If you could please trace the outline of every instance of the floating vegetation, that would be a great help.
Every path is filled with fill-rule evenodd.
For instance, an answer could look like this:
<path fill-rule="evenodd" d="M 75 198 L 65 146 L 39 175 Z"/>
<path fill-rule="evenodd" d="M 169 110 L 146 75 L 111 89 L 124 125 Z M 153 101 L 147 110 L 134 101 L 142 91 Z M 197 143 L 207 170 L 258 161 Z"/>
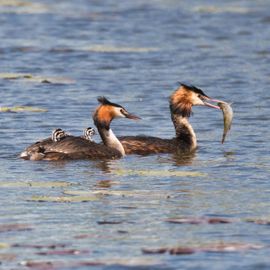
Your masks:
<path fill-rule="evenodd" d="M 32 75 L 31 74 L 15 73 L 0 73 L 0 78 L 9 80 L 22 79 L 28 79 L 32 78 Z"/>
<path fill-rule="evenodd" d="M 63 187 L 67 187 L 72 185 L 72 183 L 62 181 L 40 182 L 21 182 L 17 181 L 15 182 L 1 181 L 0 183 L 0 187 L 11 188 L 20 188 L 24 187 L 41 188 L 54 188 Z"/>
<path fill-rule="evenodd" d="M 5 261 L 11 261 L 15 260 L 17 256 L 15 254 L 7 253 L 8 254 L 4 253 L 1 253 L 0 256 L 0 262 Z"/>
<path fill-rule="evenodd" d="M 55 47 L 50 49 L 51 52 L 60 53 L 68 53 L 76 51 L 92 52 L 97 53 L 146 53 L 159 51 L 161 49 L 154 47 L 126 47 L 120 46 L 114 45 L 116 46 L 110 45 L 100 45 L 84 46 L 82 47 L 69 45 L 71 46 L 59 47 Z"/>
<path fill-rule="evenodd" d="M 12 231 L 23 231 L 32 230 L 32 228 L 27 224 L 21 224 L 17 223 L 19 224 L 0 224 L 0 233 Z"/>
<path fill-rule="evenodd" d="M 8 248 L 11 246 L 9 244 L 0 242 L 0 249 Z"/>
<path fill-rule="evenodd" d="M 0 107 L 0 112 L 16 112 L 14 113 L 21 112 L 46 112 L 49 110 L 37 107 L 27 106 L 15 106 L 13 107 Z"/>
<path fill-rule="evenodd" d="M 28 261 L 22 261 L 21 260 L 20 265 L 30 268 L 35 269 L 52 270 L 61 268 L 65 266 L 63 262 L 59 262 L 53 261 L 54 262 L 48 261 L 34 261 L 30 260 Z"/>
<path fill-rule="evenodd" d="M 37 83 L 56 84 L 74 84 L 75 82 L 76 81 L 68 78 L 60 77 L 51 77 L 34 75 L 30 74 L 20 73 L 0 73 L 0 79 L 11 80 L 18 80 L 28 82 Z"/>
<path fill-rule="evenodd" d="M 244 243 L 217 243 L 219 244 L 214 243 L 214 244 L 201 245 L 201 246 L 194 247 L 184 246 L 175 247 L 169 248 L 171 247 L 151 248 L 142 248 L 142 252 L 145 254 L 163 254 L 168 252 L 169 254 L 174 255 L 187 255 L 200 252 L 213 252 L 217 253 L 236 252 L 241 252 L 245 251 L 261 249 L 265 247 L 265 246 L 260 244 Z"/>
<path fill-rule="evenodd" d="M 251 10 L 246 7 L 234 6 L 220 6 L 208 5 L 210 6 L 204 5 L 206 6 L 199 6 L 194 8 L 195 13 L 196 12 L 203 13 L 209 13 L 213 14 L 222 13 L 228 13 L 245 14 L 247 13 Z"/>
<path fill-rule="evenodd" d="M 260 225 L 270 225 L 270 220 L 268 219 L 258 219 L 254 218 L 240 219 L 236 219 L 238 218 L 231 219 L 219 217 L 182 217 L 178 218 L 171 218 L 165 219 L 165 222 L 173 223 L 178 224 L 193 224 L 197 225 L 204 224 L 225 224 L 239 222 L 243 222 L 252 223 Z"/>
<path fill-rule="evenodd" d="M 13 244 L 12 247 L 19 248 L 23 248 L 40 249 L 49 249 L 64 248 L 68 245 L 66 244 L 57 243 L 55 244 L 44 245 L 36 244 Z"/>
<path fill-rule="evenodd" d="M 159 248 L 142 248 L 142 252 L 145 254 L 163 254 L 169 251 L 169 248 L 163 247 Z"/>
<path fill-rule="evenodd" d="M 154 52 L 159 50 L 158 48 L 148 47 L 124 47 L 118 46 L 100 45 L 96 45 L 94 46 L 88 46 L 79 48 L 75 48 L 78 50 L 95 52 L 108 53 L 141 53 Z"/>
<path fill-rule="evenodd" d="M 0 6 L 14 6 L 18 7 L 25 6 L 29 6 L 33 3 L 29 2 L 20 0 L 0 0 Z"/>
<path fill-rule="evenodd" d="M 48 255 L 76 255 L 87 254 L 91 252 L 88 250 L 69 249 L 67 250 L 53 250 L 37 252 L 36 254 L 39 255 L 47 256 Z"/>
<path fill-rule="evenodd" d="M 103 260 L 96 260 L 80 261 L 78 260 L 73 262 L 69 261 L 63 262 L 65 261 L 35 261 L 31 260 L 25 261 L 20 262 L 20 265 L 25 266 L 29 268 L 36 269 L 50 270 L 59 269 L 69 269 L 86 268 L 92 266 L 113 266 L 113 268 L 117 268 L 114 266 L 119 266 L 118 268 L 127 267 L 141 268 L 146 267 L 158 267 L 161 263 L 155 260 L 147 258 L 148 259 L 140 258 L 106 258 Z"/>
<path fill-rule="evenodd" d="M 114 221 L 105 220 L 101 221 L 98 221 L 97 224 L 100 225 L 116 225 L 121 224 L 125 221 Z"/>
<path fill-rule="evenodd" d="M 254 223 L 260 225 L 270 225 L 270 219 L 247 219 L 246 222 Z"/>
<path fill-rule="evenodd" d="M 149 176 L 168 177 L 205 177 L 208 175 L 205 173 L 190 171 L 176 171 L 156 170 L 131 170 L 119 169 L 113 171 L 114 174 L 123 176 L 126 175 L 130 175 Z"/>
<path fill-rule="evenodd" d="M 85 202 L 94 201 L 98 200 L 98 197 L 94 196 L 32 196 L 32 197 L 27 199 L 27 201 L 38 202 L 51 202 L 62 203 Z"/>
<path fill-rule="evenodd" d="M 39 3 L 34 3 L 29 1 L 17 0 L 0 0 L 0 13 L 9 13 L 28 14 L 40 14 L 45 13 L 49 11 L 47 7 L 43 4 Z"/>
<path fill-rule="evenodd" d="M 216 217 L 212 218 L 204 217 L 183 217 L 181 218 L 170 218 L 165 220 L 166 222 L 180 224 L 224 224 L 231 223 L 234 221 L 230 219 Z"/>
<path fill-rule="evenodd" d="M 108 196 L 112 196 L 131 197 L 145 197 L 153 199 L 153 198 L 158 199 L 166 199 L 170 197 L 170 195 L 163 192 L 155 192 L 154 194 L 152 190 L 95 190 L 91 191 L 77 190 L 65 190 L 63 193 L 67 195 L 84 196 L 99 195 Z"/>

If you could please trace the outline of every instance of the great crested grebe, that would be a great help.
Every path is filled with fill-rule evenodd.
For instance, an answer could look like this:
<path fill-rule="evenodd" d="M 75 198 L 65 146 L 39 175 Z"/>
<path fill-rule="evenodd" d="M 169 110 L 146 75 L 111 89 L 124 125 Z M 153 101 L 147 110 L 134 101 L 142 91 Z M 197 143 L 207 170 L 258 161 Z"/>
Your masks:
<path fill-rule="evenodd" d="M 93 138 L 92 138 L 96 133 L 95 129 L 91 127 L 89 127 L 85 129 L 83 133 L 84 134 L 83 137 L 88 140 L 91 141 L 93 141 Z"/>
<path fill-rule="evenodd" d="M 24 159 L 35 160 L 52 160 L 75 159 L 111 159 L 120 158 L 125 155 L 124 148 L 111 129 L 110 124 L 113 119 L 119 117 L 127 118 L 136 120 L 140 118 L 130 113 L 123 107 L 110 101 L 104 97 L 99 97 L 98 100 L 100 104 L 95 111 L 93 115 L 93 119 L 104 144 L 96 143 L 85 138 L 68 135 L 65 136 L 58 141 L 54 141 L 50 138 L 37 142 L 29 146 L 21 153 L 20 157 Z"/>
<path fill-rule="evenodd" d="M 63 130 L 59 128 L 58 128 L 54 130 L 53 130 L 51 138 L 53 142 L 56 142 L 61 140 L 67 136 L 67 133 Z"/>
<path fill-rule="evenodd" d="M 210 98 L 200 89 L 192 85 L 188 85 L 181 83 L 179 87 L 170 97 L 170 105 L 171 119 L 175 127 L 176 137 L 171 139 L 164 139 L 156 137 L 140 136 L 130 136 L 118 137 L 118 138 L 123 146 L 126 154 L 135 154 L 144 155 L 158 153 L 176 153 L 191 152 L 197 148 L 197 139 L 194 131 L 188 120 L 192 112 L 192 106 L 206 106 L 220 110 L 219 106 L 213 105 L 207 102 L 222 102 L 224 101 L 215 100 Z"/>

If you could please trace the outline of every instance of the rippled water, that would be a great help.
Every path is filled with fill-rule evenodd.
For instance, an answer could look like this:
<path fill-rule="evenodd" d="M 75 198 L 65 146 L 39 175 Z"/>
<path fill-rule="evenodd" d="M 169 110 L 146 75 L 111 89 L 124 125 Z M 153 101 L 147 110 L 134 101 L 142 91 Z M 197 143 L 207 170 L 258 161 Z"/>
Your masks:
<path fill-rule="evenodd" d="M 32 106 L 49 110 L 44 112 L 1 113 L 0 156 L 1 171 L 0 178 L 0 268 L 7 269 L 181 269 L 269 269 L 269 226 L 246 221 L 250 219 L 270 221 L 269 184 L 269 99 L 270 30 L 269 1 L 178 1 L 174 0 L 128 1 L 24 1 L 0 1 L 0 72 L 1 106 Z M 196 107 L 191 122 L 197 134 L 199 147 L 195 155 L 182 159 L 170 155 L 130 156 L 120 160 L 105 162 L 80 161 L 64 162 L 31 162 L 18 159 L 18 155 L 27 145 L 50 134 L 52 129 L 61 127 L 78 136 L 86 126 L 92 125 L 91 113 L 97 104 L 96 96 L 104 95 L 142 117 L 140 122 L 117 120 L 112 124 L 116 135 L 145 134 L 171 138 L 174 134 L 168 107 L 168 97 L 177 86 L 177 81 L 191 83 L 201 88 L 211 97 L 233 102 L 235 116 L 232 129 L 224 145 L 220 144 L 223 128 L 222 112 Z M 143 254 L 142 248 L 204 247 L 222 243 L 257 244 L 261 249 L 230 252 L 197 252 L 191 255 Z M 183 217 L 222 217 L 234 221 L 227 224 L 169 224 L 166 219 Z M 63 192 L 87 194 L 88 202 L 42 202 L 37 198 L 74 197 Z M 31 266 L 31 262 L 52 262 L 46 268 Z M 5 225 L 19 224 L 25 228 L 5 230 Z M 32 245 L 54 245 L 65 244 L 54 249 L 48 247 L 38 248 Z M 99 266 L 80 266 L 85 262 L 100 262 Z M 91 194 L 101 190 L 107 191 L 107 195 Z M 58 250 L 67 252 L 63 254 L 45 253 Z M 67 254 L 69 250 L 76 250 L 75 254 Z"/>

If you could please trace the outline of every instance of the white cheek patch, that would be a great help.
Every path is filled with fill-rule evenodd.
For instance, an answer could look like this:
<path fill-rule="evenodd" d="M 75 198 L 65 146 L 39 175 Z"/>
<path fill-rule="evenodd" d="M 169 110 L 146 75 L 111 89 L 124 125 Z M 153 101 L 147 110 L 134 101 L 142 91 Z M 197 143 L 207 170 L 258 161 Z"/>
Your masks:
<path fill-rule="evenodd" d="M 115 117 L 119 117 L 123 118 L 126 116 L 122 114 L 124 113 L 121 113 L 122 108 L 115 107 L 114 109 L 115 113 Z"/>
<path fill-rule="evenodd" d="M 193 106 L 204 105 L 204 103 L 199 97 L 195 96 L 193 96 L 192 101 Z"/>

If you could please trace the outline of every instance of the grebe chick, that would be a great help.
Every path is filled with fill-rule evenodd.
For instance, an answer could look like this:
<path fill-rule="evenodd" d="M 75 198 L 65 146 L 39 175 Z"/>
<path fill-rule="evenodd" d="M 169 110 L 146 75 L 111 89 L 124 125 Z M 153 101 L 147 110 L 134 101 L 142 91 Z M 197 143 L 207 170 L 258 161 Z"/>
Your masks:
<path fill-rule="evenodd" d="M 93 142 L 85 139 L 85 138 L 68 135 L 64 139 L 55 142 L 50 138 L 35 143 L 26 148 L 20 155 L 21 158 L 31 160 L 54 160 L 77 159 L 114 159 L 123 157 L 125 153 L 123 146 L 114 134 L 110 127 L 111 121 L 116 118 L 127 118 L 136 120 L 141 118 L 129 113 L 124 107 L 115 103 L 112 103 L 104 97 L 99 97 L 98 100 L 100 104 L 95 111 L 93 115 L 93 119 L 95 124 L 102 139 L 103 144 Z"/>
<path fill-rule="evenodd" d="M 170 97 L 170 107 L 171 119 L 175 128 L 176 137 L 171 139 L 165 139 L 156 137 L 140 136 L 130 136 L 118 137 L 123 146 L 126 154 L 134 154 L 145 155 L 157 153 L 174 153 L 193 152 L 197 147 L 197 141 L 195 133 L 191 125 L 188 120 L 191 115 L 193 106 L 206 106 L 220 110 L 219 106 L 213 105 L 207 102 L 221 102 L 221 101 L 212 99 L 205 94 L 202 90 L 192 85 L 188 85 L 181 83 L 179 87 Z"/>
<path fill-rule="evenodd" d="M 89 128 L 84 129 L 83 136 L 86 140 L 93 141 L 93 138 L 92 138 L 96 133 L 95 129 L 91 127 L 87 127 Z"/>
<path fill-rule="evenodd" d="M 53 142 L 57 142 L 61 140 L 67 136 L 66 132 L 63 130 L 59 128 L 56 129 L 52 131 L 52 135 L 51 138 Z"/>

